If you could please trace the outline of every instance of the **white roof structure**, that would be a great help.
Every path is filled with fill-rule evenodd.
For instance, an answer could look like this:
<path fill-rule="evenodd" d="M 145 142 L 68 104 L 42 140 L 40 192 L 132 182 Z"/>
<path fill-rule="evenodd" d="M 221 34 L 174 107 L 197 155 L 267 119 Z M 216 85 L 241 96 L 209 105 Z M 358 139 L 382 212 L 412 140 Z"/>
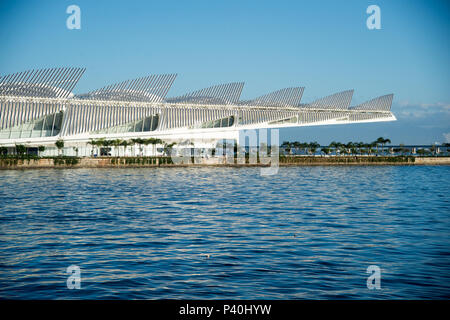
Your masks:
<path fill-rule="evenodd" d="M 48 69 L 35 70 L 31 70 L 12 74 L 0 77 L 0 95 L 7 96 L 23 96 L 36 97 L 59 98 L 70 98 L 73 89 L 85 71 L 85 68 L 46 68 Z"/>
<path fill-rule="evenodd" d="M 393 95 L 385 95 L 350 108 L 353 90 L 344 91 L 318 99 L 310 103 L 300 104 L 305 87 L 293 87 L 281 89 L 250 100 L 241 101 L 240 97 L 244 86 L 244 82 L 235 82 L 217 85 L 172 98 L 165 98 L 177 75 L 173 74 L 152 75 L 120 82 L 83 94 L 73 95 L 72 91 L 84 72 L 85 68 L 49 68 L 47 69 L 26 71 L 0 77 L 0 144 L 12 144 L 27 141 L 38 143 L 55 141 L 60 138 L 75 141 L 87 141 L 93 138 L 113 139 L 139 137 L 158 137 L 192 139 L 203 137 L 220 138 L 231 132 L 250 129 L 357 123 L 364 122 L 395 121 L 395 117 L 390 111 Z"/>
<path fill-rule="evenodd" d="M 223 84 L 213 86 L 192 92 L 179 97 L 172 98 L 166 99 L 166 102 L 173 103 L 203 104 L 210 105 L 226 105 L 237 104 L 239 100 L 244 84 L 244 82 L 235 82 L 231 83 Z"/>
<path fill-rule="evenodd" d="M 289 106 L 294 107 L 299 105 L 304 91 L 304 87 L 294 87 L 290 88 L 286 88 L 275 91 L 250 100 L 240 102 L 241 105 L 258 106 L 270 106 L 274 107 L 278 106 L 289 107 Z"/>
<path fill-rule="evenodd" d="M 88 93 L 79 95 L 76 97 L 81 99 L 98 100 L 132 101 L 147 102 L 162 102 L 174 81 L 177 75 L 175 74 L 165 74 L 163 75 L 154 75 L 125 81 L 107 86 L 97 90 L 92 91 Z"/>

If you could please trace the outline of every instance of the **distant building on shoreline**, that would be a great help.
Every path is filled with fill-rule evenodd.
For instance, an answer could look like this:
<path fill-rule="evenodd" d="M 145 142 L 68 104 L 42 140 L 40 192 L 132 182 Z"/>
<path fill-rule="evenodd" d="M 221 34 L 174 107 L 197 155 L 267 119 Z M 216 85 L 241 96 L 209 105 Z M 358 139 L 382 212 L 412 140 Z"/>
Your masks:
<path fill-rule="evenodd" d="M 80 68 L 52 68 L 27 71 L 0 77 L 0 146 L 13 147 L 17 144 L 25 144 L 33 148 L 43 144 L 49 150 L 53 149 L 56 141 L 62 139 L 66 146 L 73 147 L 81 155 L 89 155 L 92 151 L 92 146 L 88 143 L 93 139 L 115 139 L 158 138 L 168 143 L 174 142 L 180 145 L 187 144 L 200 148 L 213 148 L 222 140 L 239 140 L 239 131 L 251 129 L 273 128 L 389 121 L 396 121 L 395 117 L 390 111 L 393 95 L 391 94 L 379 97 L 350 108 L 353 90 L 337 93 L 309 103 L 301 103 L 304 87 L 285 88 L 247 101 L 239 100 L 244 83 L 240 82 L 218 85 L 192 92 L 179 97 L 165 98 L 176 76 L 175 74 L 155 75 L 117 83 L 85 94 L 75 95 L 71 92 L 86 69 Z M 157 148 L 150 148 L 146 152 L 154 153 Z"/>

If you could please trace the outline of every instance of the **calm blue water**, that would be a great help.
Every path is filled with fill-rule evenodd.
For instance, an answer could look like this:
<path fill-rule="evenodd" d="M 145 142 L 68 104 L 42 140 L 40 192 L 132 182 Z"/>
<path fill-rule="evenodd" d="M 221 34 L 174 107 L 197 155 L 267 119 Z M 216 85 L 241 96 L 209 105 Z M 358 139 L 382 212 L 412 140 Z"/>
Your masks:
<path fill-rule="evenodd" d="M 135 299 L 185 298 L 190 299 L 321 299 L 450 298 L 450 166 L 413 166 L 343 167 L 302 167 L 280 168 L 278 176 L 260 177 L 258 168 L 200 168 L 96 169 L 0 171 L 0 298 L 37 299 L 108 298 Z M 69 290 L 66 286 L 66 267 L 77 264 L 81 269 L 81 290 Z M 366 285 L 368 265 L 378 265 L 381 269 L 381 290 L 369 290 Z"/>

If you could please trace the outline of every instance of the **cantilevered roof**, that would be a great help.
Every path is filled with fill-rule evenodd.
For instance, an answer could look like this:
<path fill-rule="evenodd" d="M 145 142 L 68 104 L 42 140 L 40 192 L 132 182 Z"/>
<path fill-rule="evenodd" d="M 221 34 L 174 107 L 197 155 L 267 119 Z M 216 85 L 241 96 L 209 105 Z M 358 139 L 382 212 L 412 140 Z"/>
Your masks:
<path fill-rule="evenodd" d="M 205 104 L 237 104 L 239 100 L 244 84 L 244 82 L 236 82 L 230 83 L 217 85 L 213 86 L 186 94 L 182 96 L 171 98 L 166 99 L 166 102 L 173 103 Z"/>
<path fill-rule="evenodd" d="M 67 98 L 73 96 L 72 91 L 75 86 L 85 71 L 85 68 L 46 68 L 48 69 L 31 70 L 12 74 L 0 77 L 0 95 L 15 96 L 28 96 L 39 97 L 62 98 Z"/>
<path fill-rule="evenodd" d="M 259 106 L 278 106 L 282 107 L 295 106 L 299 106 L 304 91 L 304 87 L 292 87 L 290 88 L 286 88 L 275 91 L 261 96 L 250 100 L 240 101 L 239 103 L 240 105 Z"/>
<path fill-rule="evenodd" d="M 353 94 L 354 90 L 348 90 L 330 95 L 307 104 L 300 104 L 300 107 L 304 108 L 319 109 L 334 109 L 345 110 L 349 108 Z"/>
<path fill-rule="evenodd" d="M 390 111 L 392 103 L 393 98 L 393 94 L 389 94 L 387 95 L 381 96 L 370 100 L 356 106 L 351 107 L 350 109 L 359 110 L 369 110 L 386 111 Z"/>
<path fill-rule="evenodd" d="M 143 102 L 159 102 L 163 101 L 168 91 L 176 78 L 177 74 L 164 74 L 162 75 L 153 75 L 117 83 L 83 94 L 78 95 L 77 98 L 83 99 L 102 100 L 130 101 Z"/>

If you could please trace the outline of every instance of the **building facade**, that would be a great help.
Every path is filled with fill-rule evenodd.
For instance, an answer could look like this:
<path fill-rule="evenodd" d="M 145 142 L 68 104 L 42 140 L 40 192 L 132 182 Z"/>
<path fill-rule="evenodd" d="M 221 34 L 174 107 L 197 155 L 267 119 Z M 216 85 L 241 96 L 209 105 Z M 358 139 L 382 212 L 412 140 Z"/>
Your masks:
<path fill-rule="evenodd" d="M 301 103 L 304 87 L 295 87 L 282 89 L 251 100 L 242 101 L 240 98 L 244 83 L 240 82 L 218 85 L 192 92 L 179 97 L 166 98 L 167 94 L 176 77 L 176 74 L 156 75 L 125 81 L 83 94 L 76 95 L 71 92 L 86 69 L 80 68 L 53 68 L 22 72 L 0 77 L 0 145 L 12 148 L 19 143 L 33 148 L 41 145 L 46 146 L 49 154 L 54 151 L 55 141 L 62 139 L 69 151 L 73 149 L 80 155 L 92 155 L 92 146 L 88 143 L 94 139 L 115 139 L 158 138 L 167 143 L 175 142 L 178 146 L 193 145 L 199 148 L 212 148 L 221 140 L 238 140 L 240 131 L 252 129 L 291 127 L 388 121 L 397 120 L 390 110 L 393 98 L 392 94 L 379 97 L 356 106 L 350 106 L 353 90 L 337 93 L 309 103 Z M 156 148 L 151 148 L 144 153 L 148 155 L 155 153 Z"/>

